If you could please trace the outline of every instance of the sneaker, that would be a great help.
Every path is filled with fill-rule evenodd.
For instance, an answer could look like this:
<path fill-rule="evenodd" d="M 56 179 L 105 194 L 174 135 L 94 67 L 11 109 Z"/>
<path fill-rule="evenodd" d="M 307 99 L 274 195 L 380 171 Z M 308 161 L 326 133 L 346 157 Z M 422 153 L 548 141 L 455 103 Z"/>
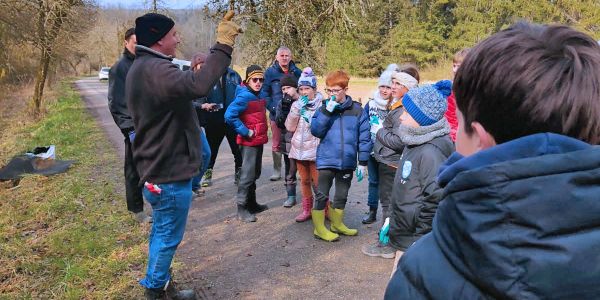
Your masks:
<path fill-rule="evenodd" d="M 212 169 L 207 169 L 202 179 L 202 183 L 201 186 L 204 187 L 208 187 L 212 185 Z"/>
<path fill-rule="evenodd" d="M 373 244 L 365 245 L 361 248 L 362 252 L 362 253 L 368 256 L 375 257 L 380 257 L 388 259 L 393 259 L 395 256 L 396 250 L 390 246 L 389 245 L 385 245 L 381 244 L 379 241 Z"/>
<path fill-rule="evenodd" d="M 133 214 L 136 221 L 141 224 L 147 223 L 151 223 L 153 222 L 152 217 L 147 215 L 144 211 L 142 211 Z"/>

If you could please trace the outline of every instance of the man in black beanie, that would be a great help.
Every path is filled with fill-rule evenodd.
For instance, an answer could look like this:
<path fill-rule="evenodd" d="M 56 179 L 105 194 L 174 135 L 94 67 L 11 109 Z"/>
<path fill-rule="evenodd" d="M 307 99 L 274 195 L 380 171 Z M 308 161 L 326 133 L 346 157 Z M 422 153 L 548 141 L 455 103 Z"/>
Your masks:
<path fill-rule="evenodd" d="M 149 13 L 137 18 L 135 30 L 137 38 L 136 57 L 126 78 L 126 98 L 133 120 L 136 134 L 133 143 L 133 156 L 140 178 L 140 183 L 144 185 L 143 195 L 153 208 L 153 223 L 149 241 L 149 256 L 146 276 L 139 283 L 146 288 L 146 299 L 162 299 L 166 297 L 181 299 L 196 299 L 192 290 L 187 293 L 176 292 L 172 284 L 169 269 L 176 249 L 183 237 L 192 195 L 191 178 L 197 174 L 201 164 L 200 133 L 197 116 L 192 104 L 192 100 L 205 96 L 230 64 L 235 38 L 241 31 L 240 26 L 231 21 L 233 13 L 229 12 L 217 27 L 217 42 L 210 50 L 209 56 L 201 56 L 194 64 L 202 63 L 202 68 L 198 71 L 183 71 L 171 62 L 180 41 L 173 20 L 161 14 Z"/>

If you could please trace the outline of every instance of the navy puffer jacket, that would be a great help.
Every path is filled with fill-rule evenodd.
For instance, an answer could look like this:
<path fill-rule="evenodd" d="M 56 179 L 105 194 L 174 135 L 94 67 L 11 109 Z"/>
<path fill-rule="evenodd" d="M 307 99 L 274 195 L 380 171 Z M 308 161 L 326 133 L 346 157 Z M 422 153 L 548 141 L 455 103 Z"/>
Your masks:
<path fill-rule="evenodd" d="M 270 120 L 275 121 L 276 113 L 276 109 L 281 100 L 283 96 L 281 89 L 280 79 L 286 74 L 282 69 L 278 62 L 274 61 L 270 67 L 266 69 L 264 77 L 265 79 L 264 83 L 261 89 L 260 98 L 264 98 L 267 102 L 267 109 L 269 113 Z M 293 61 L 290 61 L 288 67 L 288 72 L 293 74 L 297 78 L 299 78 L 302 72 L 295 64 Z"/>
<path fill-rule="evenodd" d="M 454 153 L 442 168 L 439 177 L 439 184 L 446 189 L 434 219 L 432 232 L 415 242 L 401 258 L 396 272 L 388 284 L 384 299 L 598 299 L 600 289 L 600 148 L 568 137 L 555 134 L 535 134 L 505 143 L 464 158 Z"/>
<path fill-rule="evenodd" d="M 366 165 L 372 149 L 372 143 L 370 139 L 370 128 L 368 112 L 364 111 L 359 103 L 354 101 L 347 95 L 345 101 L 332 113 L 326 110 L 325 101 L 320 109 L 314 114 L 311 124 L 311 131 L 312 135 L 320 139 L 320 143 L 317 149 L 317 160 L 316 158 L 317 169 L 322 169 L 331 168 L 341 170 L 354 170 L 357 165 L 357 157 L 361 165 Z"/>

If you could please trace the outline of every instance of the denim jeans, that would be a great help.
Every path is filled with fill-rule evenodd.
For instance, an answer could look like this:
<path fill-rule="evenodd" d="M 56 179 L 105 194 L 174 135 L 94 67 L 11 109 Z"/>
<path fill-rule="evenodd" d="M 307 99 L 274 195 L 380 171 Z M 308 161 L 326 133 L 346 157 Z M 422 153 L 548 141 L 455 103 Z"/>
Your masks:
<path fill-rule="evenodd" d="M 369 184 L 368 191 L 368 206 L 371 208 L 376 209 L 378 208 L 379 194 L 379 163 L 373 156 L 370 156 L 368 163 L 368 180 Z"/>
<path fill-rule="evenodd" d="M 160 194 L 155 194 L 151 192 L 145 187 L 143 189 L 143 194 L 145 198 L 151 205 L 153 209 L 153 220 L 152 227 L 149 239 L 149 253 L 146 277 L 140 281 L 141 285 L 147 288 L 163 288 L 170 279 L 169 269 L 175 252 L 183 237 L 185 230 L 188 213 L 192 197 L 191 184 L 191 180 L 180 181 L 162 184 L 158 184 L 161 190 Z"/>
<path fill-rule="evenodd" d="M 199 175 L 192 177 L 192 190 L 196 190 L 200 188 L 201 179 L 208 168 L 211 158 L 211 150 L 207 138 L 203 129 L 200 129 L 200 138 L 202 146 L 201 147 L 202 151 L 201 155 L 202 159 L 202 164 L 199 170 Z"/>

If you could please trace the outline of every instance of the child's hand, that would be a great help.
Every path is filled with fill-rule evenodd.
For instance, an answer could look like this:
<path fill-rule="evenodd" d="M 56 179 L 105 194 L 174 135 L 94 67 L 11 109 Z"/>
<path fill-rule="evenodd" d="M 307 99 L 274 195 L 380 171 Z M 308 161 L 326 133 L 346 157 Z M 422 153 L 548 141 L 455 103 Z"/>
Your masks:
<path fill-rule="evenodd" d="M 379 242 L 384 245 L 387 245 L 389 242 L 389 234 L 388 236 L 389 228 L 389 217 L 385 219 L 384 224 L 381 229 L 379 235 Z"/>
<path fill-rule="evenodd" d="M 365 166 L 359 165 L 356 170 L 357 181 L 360 182 L 366 177 L 367 177 L 367 167 Z"/>
<path fill-rule="evenodd" d="M 254 135 L 254 131 L 250 129 L 248 133 L 248 138 L 252 138 Z"/>
<path fill-rule="evenodd" d="M 333 100 L 329 100 L 326 105 L 326 110 L 332 113 L 340 106 L 337 102 Z"/>
<path fill-rule="evenodd" d="M 301 103 L 303 107 L 307 105 L 309 102 L 309 100 L 307 96 L 302 96 L 300 99 Z"/>

